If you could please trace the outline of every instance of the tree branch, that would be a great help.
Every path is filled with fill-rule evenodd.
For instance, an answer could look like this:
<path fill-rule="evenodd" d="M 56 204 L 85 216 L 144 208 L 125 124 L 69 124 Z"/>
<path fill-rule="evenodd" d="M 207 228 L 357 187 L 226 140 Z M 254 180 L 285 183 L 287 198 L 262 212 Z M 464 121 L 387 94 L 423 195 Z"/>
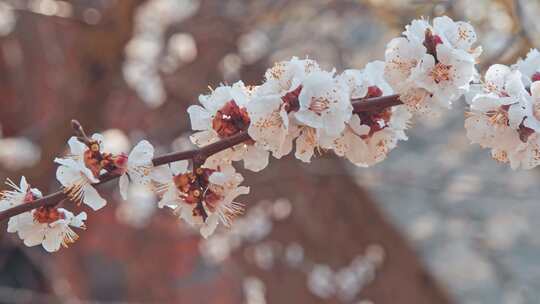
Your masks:
<path fill-rule="evenodd" d="M 208 157 L 246 141 L 251 139 L 247 131 L 243 131 L 234 135 L 203 147 L 185 151 L 174 152 L 156 157 L 152 160 L 153 166 L 158 166 L 182 160 L 191 160 L 195 163 L 202 164 Z M 67 198 L 66 194 L 61 190 L 36 200 L 13 207 L 4 211 L 0 212 L 0 222 L 22 213 L 38 208 L 46 206 L 53 207 L 60 203 L 62 200 Z M 387 96 L 363 99 L 352 99 L 353 113 L 368 112 L 375 112 L 390 107 L 402 104 L 398 95 L 391 95 Z M 107 173 L 100 176 L 99 182 L 92 185 L 96 186 L 118 178 L 119 174 Z"/>

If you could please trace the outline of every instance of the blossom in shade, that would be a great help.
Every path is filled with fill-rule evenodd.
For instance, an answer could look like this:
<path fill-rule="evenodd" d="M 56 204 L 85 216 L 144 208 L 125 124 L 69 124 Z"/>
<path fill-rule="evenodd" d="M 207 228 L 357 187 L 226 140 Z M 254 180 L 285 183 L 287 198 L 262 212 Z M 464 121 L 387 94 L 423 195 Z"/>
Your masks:
<path fill-rule="evenodd" d="M 83 221 L 87 218 L 84 212 L 76 216 L 64 209 L 44 206 L 33 210 L 16 215 L 9 219 L 7 231 L 11 233 L 17 233 L 27 246 L 33 246 L 41 244 L 45 250 L 52 252 L 57 251 L 61 245 L 66 246 L 76 240 L 78 236 L 70 227 L 84 228 Z M 35 188 L 31 188 L 23 175 L 18 186 L 8 179 L 7 184 L 13 189 L 2 192 L 0 200 L 0 211 L 15 207 L 42 198 L 41 192 Z"/>
<path fill-rule="evenodd" d="M 246 108 L 253 92 L 241 82 L 237 82 L 231 86 L 221 86 L 217 88 L 209 95 L 202 95 L 198 98 L 202 106 L 196 105 L 188 107 L 188 112 L 190 116 L 192 128 L 199 131 L 190 137 L 193 143 L 200 147 L 219 141 L 221 139 L 228 138 L 241 132 L 247 130 L 250 124 L 250 118 Z M 228 163 L 235 161 L 243 160 L 245 168 L 254 171 L 259 171 L 266 167 L 268 163 L 268 152 L 255 142 L 245 142 L 219 153 L 220 162 Z M 209 160 L 216 160 L 216 157 Z"/>
<path fill-rule="evenodd" d="M 66 158 L 56 158 L 55 162 L 61 165 L 57 168 L 56 176 L 57 180 L 63 185 L 64 191 L 73 202 L 81 202 L 89 206 L 94 210 L 98 210 L 106 205 L 106 202 L 92 185 L 99 182 L 99 176 L 103 168 L 100 160 L 101 156 L 101 136 L 97 134 L 92 136 L 93 142 L 90 143 L 90 147 L 81 142 L 75 137 L 70 138 L 68 142 L 71 152 Z"/>
<path fill-rule="evenodd" d="M 202 236 L 206 238 L 213 233 L 220 222 L 228 227 L 235 216 L 241 213 L 243 209 L 241 205 L 235 201 L 236 197 L 249 192 L 249 187 L 239 186 L 243 179 L 240 174 L 235 172 L 233 166 L 228 166 L 216 168 L 197 168 L 194 172 L 187 170 L 187 162 L 182 162 L 171 163 L 169 174 L 162 175 L 158 180 L 163 186 L 161 199 L 158 204 L 159 208 L 166 207 L 171 208 L 181 218 L 194 227 L 198 227 Z"/>
<path fill-rule="evenodd" d="M 119 181 L 119 187 L 122 198 L 127 199 L 128 188 L 130 181 L 141 186 L 147 184 L 151 181 L 151 176 L 153 168 L 152 160 L 154 155 L 154 148 L 147 140 L 142 140 L 134 147 L 128 156 L 121 154 L 116 162 L 117 165 L 121 174 Z"/>
<path fill-rule="evenodd" d="M 0 194 L 0 212 L 5 210 L 19 205 L 25 202 L 34 198 L 41 198 L 42 194 L 39 190 L 35 188 L 31 188 L 24 176 L 22 176 L 18 187 L 15 183 L 8 179 L 6 183 L 12 189 L 4 191 Z"/>

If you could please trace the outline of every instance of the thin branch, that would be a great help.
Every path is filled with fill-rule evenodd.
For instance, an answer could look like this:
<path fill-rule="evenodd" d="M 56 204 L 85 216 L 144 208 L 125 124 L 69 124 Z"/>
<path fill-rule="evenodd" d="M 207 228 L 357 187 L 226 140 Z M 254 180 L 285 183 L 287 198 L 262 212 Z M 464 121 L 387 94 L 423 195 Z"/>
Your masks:
<path fill-rule="evenodd" d="M 153 166 L 158 166 L 182 160 L 192 160 L 194 164 L 202 164 L 209 157 L 219 152 L 227 149 L 251 139 L 247 131 L 243 131 L 234 135 L 203 147 L 185 151 L 175 152 L 156 157 L 152 160 Z M 66 194 L 61 190 L 36 200 L 13 207 L 4 211 L 0 212 L 0 222 L 22 213 L 38 208 L 46 206 L 52 207 L 57 205 L 63 200 L 67 198 Z M 398 95 L 391 95 L 387 96 L 364 99 L 352 99 L 353 113 L 368 112 L 375 112 L 390 107 L 402 104 Z M 112 173 L 104 173 L 99 178 L 99 182 L 92 185 L 97 186 L 117 178 L 121 175 Z M 79 125 L 75 125 L 74 130 L 83 130 Z"/>

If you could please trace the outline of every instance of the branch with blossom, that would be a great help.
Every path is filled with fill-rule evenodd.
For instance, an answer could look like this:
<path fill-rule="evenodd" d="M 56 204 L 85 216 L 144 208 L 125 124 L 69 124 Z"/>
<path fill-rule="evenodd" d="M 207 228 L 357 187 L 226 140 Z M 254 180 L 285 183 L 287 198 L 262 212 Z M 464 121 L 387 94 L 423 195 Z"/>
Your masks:
<path fill-rule="evenodd" d="M 68 140 L 70 153 L 54 160 L 59 166 L 55 175 L 63 187 L 60 191 L 44 196 L 22 177 L 19 186 L 8 180 L 11 190 L 4 191 L 0 199 L 0 220 L 8 220 L 8 232 L 17 233 L 27 246 L 41 245 L 51 253 L 79 238 L 72 228 L 85 229 L 86 212 L 75 215 L 63 207 L 69 202 L 86 205 L 95 211 L 105 207 L 106 201 L 96 189 L 104 183 L 118 178 L 120 195 L 125 199 L 132 184 L 149 188 L 159 196 L 158 207 L 170 209 L 179 217 L 198 229 L 205 238 L 212 234 L 218 225 L 230 226 L 234 218 L 243 211 L 242 205 L 236 201 L 237 197 L 249 193 L 249 188 L 241 185 L 244 177 L 233 168 L 233 163 L 242 161 L 245 169 L 258 172 L 268 166 L 270 155 L 278 159 L 294 151 L 295 157 L 304 162 L 310 162 L 317 152 L 331 151 L 358 166 L 367 167 L 383 161 L 400 140 L 405 140 L 412 116 L 434 115 L 451 107 L 452 103 L 465 95 L 471 106 L 465 125 L 470 141 L 491 148 L 494 159 L 510 163 L 512 167 L 531 168 L 540 164 L 540 52 L 532 51 L 525 60 L 511 67 L 492 65 L 482 81 L 475 67 L 482 48 L 474 47 L 476 35 L 472 26 L 465 22 L 455 22 L 447 17 L 437 17 L 432 24 L 425 20 L 415 20 L 407 26 L 402 37 L 392 39 L 388 44 L 384 61 L 372 61 L 361 70 L 351 69 L 337 75 L 335 71 L 324 71 L 315 60 L 295 58 L 277 63 L 265 73 L 265 82 L 258 86 L 247 86 L 240 81 L 230 86 L 221 86 L 199 97 L 200 104 L 188 108 L 192 127 L 195 132 L 189 139 L 199 148 L 154 157 L 154 147 L 146 140 L 139 142 L 129 154 L 113 154 L 104 150 L 104 138 L 98 134 L 88 135 L 78 122 L 73 121 L 74 136 Z"/>

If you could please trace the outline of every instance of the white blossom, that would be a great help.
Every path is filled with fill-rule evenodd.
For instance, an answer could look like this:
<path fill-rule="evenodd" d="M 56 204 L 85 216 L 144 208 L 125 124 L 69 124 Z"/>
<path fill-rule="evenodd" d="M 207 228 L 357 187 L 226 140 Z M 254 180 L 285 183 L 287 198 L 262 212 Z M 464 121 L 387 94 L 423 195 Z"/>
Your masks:
<path fill-rule="evenodd" d="M 538 132 L 540 128 L 540 116 L 537 110 L 540 106 L 540 82 L 533 82 L 529 90 L 525 87 L 523 75 L 519 70 L 510 68 L 506 66 L 497 64 L 490 67 L 486 73 L 482 92 L 476 95 L 471 102 L 471 111 L 467 115 L 465 126 L 469 138 L 473 143 L 477 143 L 486 148 L 491 148 L 493 157 L 502 162 L 509 163 L 513 169 L 519 168 L 530 169 L 540 164 L 540 144 Z"/>
<path fill-rule="evenodd" d="M 540 52 L 536 49 L 531 49 L 527 55 L 525 59 L 519 59 L 517 63 L 511 67 L 518 70 L 522 73 L 522 78 L 525 86 L 530 86 L 532 82 L 540 80 Z"/>
<path fill-rule="evenodd" d="M 135 146 L 127 157 L 126 166 L 123 168 L 122 173 L 119 179 L 119 188 L 123 199 L 127 199 L 127 195 L 130 181 L 139 185 L 143 185 L 149 183 L 151 179 L 151 175 L 153 167 L 152 161 L 154 154 L 154 148 L 147 140 L 142 140 Z"/>
<path fill-rule="evenodd" d="M 300 59 L 296 57 L 292 57 L 290 60 L 278 62 L 271 68 L 266 71 L 265 76 L 265 82 L 260 89 L 265 95 L 270 94 L 276 94 L 282 96 L 289 92 L 293 91 L 303 84 L 306 78 L 313 73 L 321 71 L 320 67 L 316 61 L 309 59 Z"/>
<path fill-rule="evenodd" d="M 200 147 L 213 143 L 236 134 L 241 131 L 247 130 L 250 119 L 246 109 L 252 92 L 241 82 L 237 82 L 232 86 L 221 86 L 217 88 L 209 95 L 200 95 L 199 100 L 203 106 L 195 105 L 189 107 L 188 112 L 190 116 L 192 128 L 199 131 L 190 137 L 193 143 Z M 212 162 L 218 159 L 220 162 L 227 163 L 234 161 L 244 160 L 244 168 L 257 172 L 265 168 L 268 164 L 268 152 L 256 143 L 243 143 L 226 150 L 222 151 L 208 160 Z"/>
<path fill-rule="evenodd" d="M 434 18 L 432 27 L 426 20 L 415 20 L 405 27 L 404 37 L 396 38 L 390 41 L 387 47 L 385 55 L 386 60 L 385 77 L 395 91 L 401 95 L 400 99 L 412 110 L 425 113 L 430 113 L 444 107 L 449 108 L 451 104 L 469 90 L 471 82 L 476 75 L 475 64 L 477 58 L 481 52 L 480 48 L 472 49 L 472 45 L 476 42 L 476 35 L 472 26 L 464 22 L 455 22 L 445 16 Z"/>
<path fill-rule="evenodd" d="M 397 141 L 408 139 L 403 131 L 407 128 L 411 115 L 405 106 L 396 106 L 373 113 L 363 113 L 353 114 L 339 137 L 331 141 L 322 142 L 323 147 L 331 149 L 339 156 L 344 156 L 358 166 L 370 166 L 385 159 L 388 153 L 397 145 Z M 346 70 L 340 77 L 345 78 L 351 89 L 351 94 L 361 102 L 362 98 L 385 96 L 393 94 L 393 90 L 385 80 L 383 76 L 385 63 L 381 61 L 375 61 L 367 64 L 364 70 Z"/>
<path fill-rule="evenodd" d="M 10 190 L 3 191 L 0 196 L 0 211 L 6 210 L 22 204 L 34 198 L 41 198 L 42 194 L 39 190 L 35 188 L 31 188 L 24 176 L 22 176 L 20 182 L 18 186 L 10 180 L 8 179 L 6 183 L 12 189 Z"/>
<path fill-rule="evenodd" d="M 57 180 L 61 183 L 69 197 L 76 202 L 82 202 L 89 206 L 94 210 L 97 210 L 105 206 L 106 202 L 92 185 L 99 182 L 99 180 L 92 171 L 92 170 L 87 167 L 84 161 L 84 154 L 88 148 L 85 144 L 81 143 L 76 137 L 71 137 L 68 143 L 72 152 L 65 158 L 56 158 L 55 162 L 61 165 L 57 168 L 56 176 Z M 101 142 L 102 137 L 98 134 L 94 134 L 91 139 Z"/>
<path fill-rule="evenodd" d="M 62 208 L 47 210 L 44 212 L 53 212 L 55 221 L 49 222 L 40 222 L 35 214 L 41 211 L 36 209 L 29 212 L 25 212 L 9 219 L 7 232 L 16 233 L 24 241 L 25 246 L 35 246 L 41 244 L 46 251 L 50 252 L 54 252 L 59 250 L 61 246 L 66 247 L 78 239 L 78 235 L 70 227 L 85 229 L 84 221 L 88 218 L 84 211 L 75 216 L 70 212 Z"/>
<path fill-rule="evenodd" d="M 168 175 L 164 175 L 156 180 L 164 184 L 162 197 L 158 204 L 160 208 L 167 207 L 173 209 L 176 214 L 192 226 L 198 227 L 202 236 L 206 238 L 213 233 L 220 222 L 226 226 L 229 227 L 233 218 L 244 210 L 241 205 L 234 201 L 238 196 L 249 192 L 249 187 L 239 186 L 243 179 L 240 174 L 235 172 L 233 166 L 227 166 L 213 169 L 207 168 L 198 168 L 195 173 L 191 172 L 187 170 L 187 163 L 186 161 L 172 163 Z M 204 215 L 200 213 L 204 210 Z M 202 207 L 203 210 L 197 209 Z M 204 188 L 200 188 L 201 184 Z"/>
<path fill-rule="evenodd" d="M 349 90 L 345 83 L 339 79 L 333 77 L 333 72 L 317 71 L 308 75 L 304 81 L 299 97 L 299 102 L 300 108 L 295 114 L 295 118 L 302 124 L 316 129 L 318 137 L 326 136 L 336 138 L 343 130 L 352 113 L 352 107 L 350 99 Z"/>
<path fill-rule="evenodd" d="M 293 137 L 291 134 L 291 124 L 293 123 L 289 118 L 289 114 L 286 109 L 286 105 L 283 101 L 281 96 L 276 94 L 259 96 L 257 95 L 248 103 L 247 108 L 251 121 L 248 131 L 249 135 L 260 146 L 264 149 L 272 152 L 274 157 L 279 158 L 291 152 L 292 148 Z"/>

